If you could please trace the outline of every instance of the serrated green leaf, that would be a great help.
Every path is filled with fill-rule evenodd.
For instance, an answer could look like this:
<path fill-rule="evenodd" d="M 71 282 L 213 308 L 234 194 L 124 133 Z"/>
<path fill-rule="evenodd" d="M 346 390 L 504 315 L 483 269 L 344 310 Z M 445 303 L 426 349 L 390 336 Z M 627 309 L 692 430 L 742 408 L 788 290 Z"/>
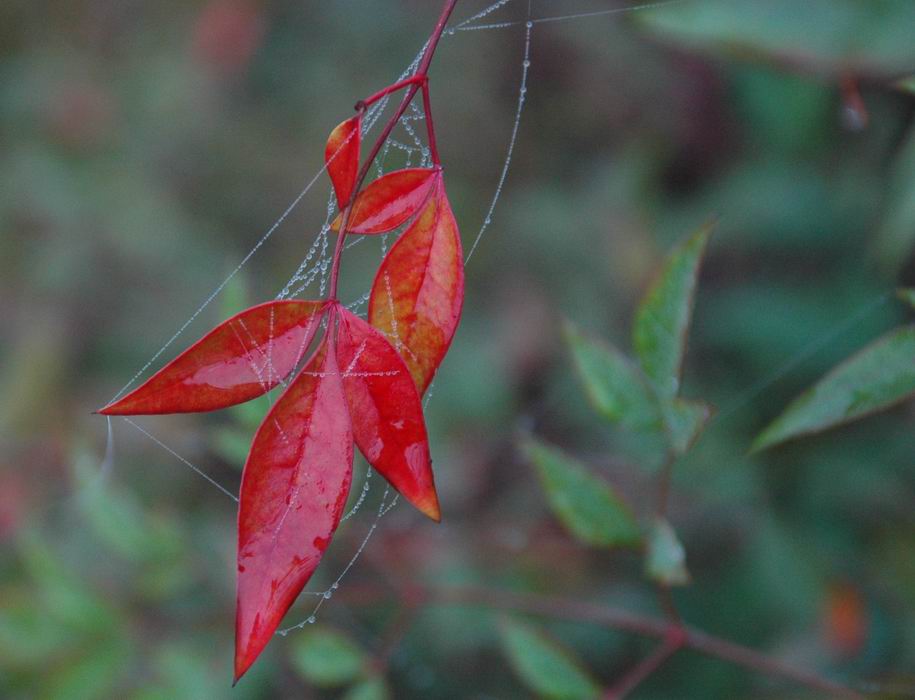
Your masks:
<path fill-rule="evenodd" d="M 640 541 L 640 530 L 629 509 L 621 500 L 609 484 L 593 475 L 579 462 L 555 447 L 549 446 L 533 439 L 527 439 L 522 444 L 523 452 L 536 468 L 551 508 L 562 524 L 577 538 L 585 543 L 596 546 L 634 545 Z"/>
<path fill-rule="evenodd" d="M 389 689 L 384 679 L 379 676 L 372 676 L 356 683 L 349 689 L 343 697 L 343 700 L 388 700 L 391 696 Z"/>
<path fill-rule="evenodd" d="M 802 57 L 804 66 L 841 73 L 891 73 L 910 69 L 915 59 L 915 45 L 911 40 L 911 27 L 915 25 L 915 4 L 908 0 L 781 0 L 705 0 L 697 3 L 681 3 L 637 13 L 635 20 L 670 39 L 687 46 L 719 52 L 726 51 L 745 57 L 772 57 L 796 63 Z"/>
<path fill-rule="evenodd" d="M 514 670 L 524 684 L 540 697 L 556 700 L 581 700 L 598 697 L 600 690 L 598 685 L 576 659 L 556 642 L 531 626 L 514 620 L 504 619 L 500 626 L 502 646 Z"/>
<path fill-rule="evenodd" d="M 915 391 L 915 325 L 898 328 L 885 335 L 836 367 L 811 388 L 795 399 L 781 415 L 759 434 L 752 446 L 753 451 L 761 450 L 801 435 L 822 431 L 886 408 L 911 396 Z"/>
<path fill-rule="evenodd" d="M 311 627 L 296 637 L 291 650 L 291 661 L 293 668 L 309 682 L 320 687 L 337 687 L 351 683 L 361 676 L 366 666 L 366 658 L 364 653 L 346 634 L 326 627 Z"/>
<path fill-rule="evenodd" d="M 668 586 L 679 586 L 689 584 L 690 577 L 686 566 L 686 553 L 675 532 L 671 525 L 664 519 L 655 519 L 649 535 L 645 567 L 646 575 L 653 580 Z"/>
<path fill-rule="evenodd" d="M 668 431 L 669 442 L 674 453 L 679 455 L 685 453 L 692 445 L 705 426 L 712 413 L 712 408 L 704 402 L 686 400 L 677 398 L 670 402 L 664 409 L 664 416 Z"/>
<path fill-rule="evenodd" d="M 670 253 L 664 265 L 660 275 L 644 297 L 637 312 L 633 328 L 633 345 L 643 371 L 654 386 L 661 400 L 669 400 L 676 396 L 679 390 L 681 367 L 684 354 L 701 260 L 714 224 L 710 221 Z"/>
<path fill-rule="evenodd" d="M 564 331 L 580 380 L 591 403 L 605 418 L 631 430 L 660 429 L 661 419 L 657 401 L 641 372 L 624 354 L 614 347 L 598 340 L 585 337 L 572 323 L 566 323 Z"/>

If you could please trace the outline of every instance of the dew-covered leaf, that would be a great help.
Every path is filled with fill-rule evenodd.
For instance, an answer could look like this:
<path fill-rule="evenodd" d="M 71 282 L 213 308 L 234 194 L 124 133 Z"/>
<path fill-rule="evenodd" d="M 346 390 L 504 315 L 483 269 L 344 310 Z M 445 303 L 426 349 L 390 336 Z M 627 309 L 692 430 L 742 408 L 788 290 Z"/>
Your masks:
<path fill-rule="evenodd" d="M 505 618 L 500 625 L 500 633 L 503 649 L 518 677 L 536 696 L 556 700 L 583 700 L 599 697 L 600 689 L 597 683 L 571 653 L 541 631 L 528 624 Z"/>
<path fill-rule="evenodd" d="M 361 117 L 357 115 L 340 123 L 331 133 L 328 139 L 325 150 L 325 163 L 334 188 L 338 203 L 338 207 L 342 210 L 349 202 L 354 188 L 359 166 L 361 138 Z"/>
<path fill-rule="evenodd" d="M 758 435 L 751 448 L 755 451 L 762 450 L 795 437 L 828 429 L 881 410 L 910 397 L 915 391 L 915 326 L 905 326 L 891 331 L 833 369 L 811 388 L 794 400 L 780 416 Z"/>
<path fill-rule="evenodd" d="M 523 441 L 522 448 L 526 456 L 535 466 L 550 506 L 557 518 L 579 540 L 593 546 L 633 545 L 639 543 L 641 536 L 638 526 L 631 512 L 607 482 L 591 474 L 585 466 L 559 449 L 530 438 Z"/>
<path fill-rule="evenodd" d="M 441 173 L 437 172 L 429 199 L 413 222 L 401 236 L 385 257 L 374 279 L 369 302 L 369 321 L 385 334 L 404 359 L 422 395 L 425 391 L 448 349 L 459 321 L 463 302 L 464 274 L 460 235 L 445 191 Z"/>
<path fill-rule="evenodd" d="M 729 52 L 737 56 L 769 58 L 783 65 L 841 75 L 850 73 L 893 74 L 910 69 L 915 61 L 915 45 L 911 40 L 911 27 L 915 26 L 915 4 L 908 0 L 764 0 L 703 0 L 703 2 L 675 3 L 633 15 L 636 21 L 669 39 L 690 47 L 717 52 Z"/>
<path fill-rule="evenodd" d="M 331 628 L 309 626 L 309 628 L 297 634 L 294 640 L 291 651 L 291 662 L 294 669 L 311 684 L 320 687 L 337 687 L 351 683 L 360 677 L 366 668 L 367 660 L 365 653 L 347 634 Z"/>
<path fill-rule="evenodd" d="M 663 400 L 668 400 L 676 396 L 679 390 L 681 367 L 685 351 L 699 269 L 706 245 L 713 228 L 713 223 L 707 223 L 670 253 L 659 276 L 643 298 L 636 315 L 633 328 L 633 344 L 644 373 L 654 385 L 659 397 Z"/>
<path fill-rule="evenodd" d="M 320 323 L 325 302 L 284 300 L 270 302 L 250 308 L 223 322 L 155 374 L 141 386 L 124 397 L 101 409 L 99 413 L 110 415 L 160 414 L 211 411 L 244 402 L 266 393 L 290 373 L 303 357 Z"/>
<path fill-rule="evenodd" d="M 433 520 L 440 520 L 440 511 L 433 478 L 430 453 L 420 397 L 415 384 L 403 360 L 391 344 L 378 330 L 350 312 L 341 308 L 337 348 L 338 364 L 342 371 L 344 391 L 349 408 L 355 441 L 367 462 L 391 483 L 408 501 Z"/>
<path fill-rule="evenodd" d="M 427 200 L 435 180 L 436 170 L 428 168 L 409 168 L 388 173 L 370 183 L 356 196 L 346 228 L 348 233 L 365 234 L 377 234 L 391 231 L 408 221 L 423 205 Z M 331 230 L 338 231 L 341 224 L 342 213 L 335 218 Z"/>
<path fill-rule="evenodd" d="M 685 550 L 669 522 L 660 518 L 655 520 L 648 535 L 645 570 L 648 577 L 662 584 L 670 586 L 679 586 L 689 584 L 690 576 L 686 567 L 686 555 Z"/>
<path fill-rule="evenodd" d="M 585 336 L 570 322 L 565 327 L 565 337 L 570 349 L 579 378 L 592 405 L 607 419 L 630 429 L 659 429 L 661 422 L 658 401 L 642 373 L 625 355 L 613 346 Z"/>
<path fill-rule="evenodd" d="M 238 518 L 238 570 L 235 675 L 236 680 L 247 670 L 273 636 L 277 626 L 318 565 L 338 525 L 348 494 L 352 475 L 353 437 L 335 352 L 330 352 L 327 339 L 274 405 L 257 432 L 243 473 Z"/>

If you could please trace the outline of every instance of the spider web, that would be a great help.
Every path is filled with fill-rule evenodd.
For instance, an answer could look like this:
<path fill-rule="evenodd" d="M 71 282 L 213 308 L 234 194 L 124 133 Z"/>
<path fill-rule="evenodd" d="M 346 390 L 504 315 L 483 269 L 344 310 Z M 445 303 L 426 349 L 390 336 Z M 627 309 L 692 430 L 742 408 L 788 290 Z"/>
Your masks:
<path fill-rule="evenodd" d="M 533 0 L 497 0 L 474 14 L 447 27 L 443 34 L 444 40 L 469 32 L 505 30 L 519 32 L 523 38 L 515 112 L 503 162 L 492 197 L 480 223 L 472 235 L 464 263 L 470 262 L 491 225 L 509 173 L 527 98 L 532 40 L 535 25 L 618 14 L 680 3 L 687 0 L 669 0 L 574 13 L 533 15 Z M 325 219 L 295 271 L 275 296 L 277 300 L 297 298 L 307 291 L 316 298 L 323 298 L 327 287 L 331 264 L 331 224 L 337 212 L 333 189 L 328 189 Z M 146 374 L 273 236 L 324 175 L 326 164 L 306 182 L 286 208 L 230 273 L 224 278 L 168 339 L 110 400 L 118 399 Z M 398 167 L 428 167 L 431 163 L 429 150 L 423 141 L 420 123 L 425 119 L 422 110 L 414 101 L 400 120 L 397 129 L 384 145 L 374 165 L 378 177 L 385 172 L 390 160 L 399 161 Z M 301 596 L 316 599 L 307 617 L 297 624 L 278 630 L 276 634 L 284 636 L 315 622 L 319 611 L 332 597 L 364 551 L 379 527 L 381 519 L 398 504 L 398 495 L 385 483 L 382 493 L 356 551 L 327 588 L 303 592 Z M 238 497 L 139 423 L 125 416 L 122 420 L 236 503 Z M 341 523 L 351 519 L 363 509 L 378 478 L 373 478 L 371 467 L 366 467 L 356 501 L 342 518 Z M 363 120 L 363 136 L 370 135 L 392 100 L 387 96 L 369 108 Z M 345 246 L 346 251 L 374 240 L 382 256 L 386 253 L 391 233 L 378 236 L 354 236 Z M 113 427 L 109 417 L 107 450 L 99 475 L 106 475 L 113 463 Z M 369 291 L 344 304 L 353 313 L 363 313 L 369 298 Z M 403 80 L 415 71 L 425 50 L 425 44 L 396 80 Z M 502 10 L 511 6 L 522 6 L 521 16 L 500 20 Z M 434 390 L 434 382 L 427 391 L 423 406 L 427 407 Z M 259 370 L 273 371 L 268 355 Z M 549 6 L 555 3 L 540 0 L 542 5 Z"/>

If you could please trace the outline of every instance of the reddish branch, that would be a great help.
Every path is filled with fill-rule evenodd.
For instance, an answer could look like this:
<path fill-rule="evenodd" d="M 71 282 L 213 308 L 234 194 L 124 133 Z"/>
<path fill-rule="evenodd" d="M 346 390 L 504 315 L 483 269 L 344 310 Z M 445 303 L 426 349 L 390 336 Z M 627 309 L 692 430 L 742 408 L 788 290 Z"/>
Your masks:
<path fill-rule="evenodd" d="M 428 70 L 441 36 L 458 0 L 446 0 L 438 20 L 428 41 L 421 61 L 413 75 L 406 79 L 388 87 L 356 105 L 357 110 L 364 110 L 366 106 L 379 99 L 398 90 L 407 88 L 403 98 L 395 112 L 385 125 L 358 173 L 352 195 L 342 214 L 340 231 L 333 255 L 328 299 L 336 299 L 340 264 L 347 226 L 354 203 L 372 164 L 393 130 L 417 93 L 422 90 L 431 158 L 434 165 L 440 165 L 429 103 L 428 82 Z"/>
<path fill-rule="evenodd" d="M 478 588 L 430 588 L 422 590 L 428 603 L 469 605 L 513 611 L 572 621 L 588 623 L 627 631 L 644 636 L 664 639 L 667 645 L 677 642 L 677 646 L 715 657 L 771 677 L 781 677 L 825 693 L 830 697 L 862 700 L 864 695 L 812 672 L 800 669 L 749 648 L 714 636 L 700 630 L 653 617 L 636 614 L 620 609 L 549 596 Z M 653 671 L 671 655 L 672 649 L 661 658 L 657 658 L 648 670 Z"/>

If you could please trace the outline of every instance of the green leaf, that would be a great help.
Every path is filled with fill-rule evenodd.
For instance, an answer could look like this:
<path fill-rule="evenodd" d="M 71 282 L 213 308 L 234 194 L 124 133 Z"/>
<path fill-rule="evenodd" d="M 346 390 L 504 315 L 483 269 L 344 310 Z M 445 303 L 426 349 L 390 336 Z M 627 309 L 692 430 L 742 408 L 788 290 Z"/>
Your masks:
<path fill-rule="evenodd" d="M 665 519 L 660 518 L 655 520 L 650 532 L 648 540 L 647 556 L 645 564 L 646 576 L 667 586 L 679 586 L 689 584 L 690 578 L 686 565 L 686 553 L 673 528 Z"/>
<path fill-rule="evenodd" d="M 346 693 L 343 697 L 343 700 L 388 700 L 391 696 L 389 689 L 384 679 L 379 676 L 372 676 L 361 681 L 353 685 Z"/>
<path fill-rule="evenodd" d="M 575 366 L 588 398 L 596 410 L 609 420 L 632 430 L 659 429 L 661 424 L 658 403 L 640 370 L 622 353 L 614 347 L 594 339 L 586 338 L 572 323 L 565 323 L 564 334 L 571 351 Z"/>
<path fill-rule="evenodd" d="M 707 423 L 712 414 L 712 408 L 707 403 L 676 398 L 664 407 L 664 417 L 668 430 L 671 449 L 678 455 L 686 452 L 692 445 Z"/>
<path fill-rule="evenodd" d="M 701 260 L 714 224 L 710 221 L 670 253 L 659 277 L 646 294 L 637 312 L 633 329 L 633 344 L 645 375 L 651 380 L 661 400 L 673 399 L 679 391 L 681 366 L 686 347 L 687 334 L 691 318 L 694 297 Z"/>
<path fill-rule="evenodd" d="M 896 81 L 893 85 L 895 88 L 910 95 L 915 95 L 915 75 L 911 75 Z"/>
<path fill-rule="evenodd" d="M 874 239 L 874 247 L 880 263 L 888 270 L 896 274 L 909 257 L 915 242 L 915 134 L 910 134 L 903 145 L 898 151 L 891 168 L 889 179 L 886 186 L 881 194 L 884 202 L 880 224 Z"/>
<path fill-rule="evenodd" d="M 356 681 L 363 673 L 366 666 L 366 659 L 362 650 L 346 635 L 338 631 L 324 627 L 311 627 L 296 637 L 291 652 L 291 660 L 293 668 L 312 684 L 321 687 L 337 687 Z"/>
<path fill-rule="evenodd" d="M 772 0 L 704 0 L 700 2 L 677 3 L 670 6 L 638 13 L 633 19 L 673 40 L 687 46 L 719 52 L 726 51 L 745 57 L 778 58 L 783 64 L 803 66 L 806 71 L 815 70 L 843 73 L 895 73 L 901 70 L 910 70 L 915 59 L 915 44 L 911 40 L 911 27 L 915 25 L 915 4 L 908 0 Z"/>
<path fill-rule="evenodd" d="M 600 690 L 598 685 L 571 654 L 543 633 L 526 624 L 505 618 L 500 625 L 502 646 L 514 670 L 524 684 L 532 691 L 541 697 L 559 700 L 574 700 L 598 697 Z"/>
<path fill-rule="evenodd" d="M 550 506 L 561 523 L 577 538 L 585 543 L 596 546 L 634 545 L 640 542 L 641 536 L 638 526 L 629 509 L 618 497 L 609 484 L 593 475 L 580 463 L 556 448 L 528 438 L 521 445 L 526 456 L 536 467 Z"/>
<path fill-rule="evenodd" d="M 752 446 L 752 451 L 759 451 L 797 436 L 822 431 L 884 409 L 909 397 L 915 392 L 915 326 L 906 326 L 891 331 L 836 367 L 811 388 L 795 399 L 781 415 L 759 434 Z"/>

